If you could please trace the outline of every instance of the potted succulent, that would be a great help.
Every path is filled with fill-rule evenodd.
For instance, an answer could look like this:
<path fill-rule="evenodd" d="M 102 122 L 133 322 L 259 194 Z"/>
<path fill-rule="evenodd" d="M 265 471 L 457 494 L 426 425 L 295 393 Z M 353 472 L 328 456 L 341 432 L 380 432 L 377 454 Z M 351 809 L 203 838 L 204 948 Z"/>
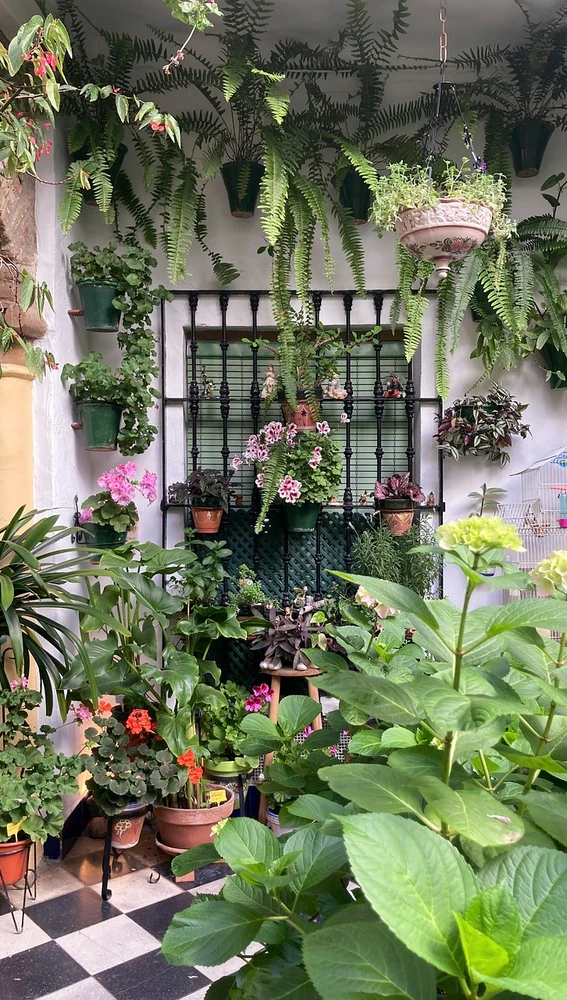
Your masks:
<path fill-rule="evenodd" d="M 79 518 L 79 522 L 93 546 L 98 549 L 113 549 L 125 544 L 127 533 L 140 519 L 134 500 L 137 492 L 151 504 L 157 499 L 157 475 L 146 470 L 141 479 L 136 479 L 137 465 L 131 461 L 120 465 L 102 474 L 97 481 L 102 491 L 90 496 L 83 503 Z"/>
<path fill-rule="evenodd" d="M 262 530 L 267 512 L 277 497 L 284 505 L 288 529 L 293 532 L 311 531 L 315 528 L 321 505 L 333 496 L 341 482 L 342 468 L 339 447 L 331 437 L 331 429 L 327 421 L 316 422 L 314 432 L 306 431 L 299 436 L 295 424 L 284 425 L 276 420 L 271 422 L 249 437 L 244 458 L 247 464 L 255 463 L 257 473 L 255 482 L 261 493 L 261 508 L 255 527 L 256 534 Z M 239 468 L 243 460 L 237 457 L 234 461 Z"/>
<path fill-rule="evenodd" d="M 238 576 L 232 579 L 233 584 L 238 588 L 231 598 L 231 604 L 236 607 L 240 615 L 252 615 L 271 601 L 266 595 L 256 573 L 246 564 L 241 564 L 238 569 Z"/>
<path fill-rule="evenodd" d="M 498 462 L 502 467 L 511 460 L 507 449 L 511 448 L 513 436 L 526 437 L 530 431 L 529 425 L 522 423 L 522 416 L 528 404 L 520 404 L 506 389 L 494 382 L 486 395 L 467 396 L 462 400 L 456 400 L 450 408 L 446 409 L 440 420 L 436 437 L 442 452 L 449 455 L 458 461 L 461 456 L 472 456 L 485 455 L 489 461 Z"/>
<path fill-rule="evenodd" d="M 95 715 L 93 720 L 100 729 L 90 728 L 84 732 L 90 754 L 87 765 L 91 778 L 86 782 L 95 803 L 112 822 L 112 847 L 122 850 L 136 846 L 140 837 L 148 806 L 178 792 L 186 780 L 186 771 L 177 763 L 173 754 L 156 739 L 155 731 L 156 725 L 146 710 L 132 710 L 123 724 L 111 715 Z M 99 711 L 106 707 L 110 709 L 110 703 L 99 702 Z"/>
<path fill-rule="evenodd" d="M 190 506 L 194 527 L 199 534 L 216 534 L 220 527 L 223 511 L 228 513 L 229 499 L 231 495 L 230 482 L 234 473 L 234 469 L 225 474 L 218 470 L 198 468 L 189 475 L 185 483 L 177 483 L 170 486 L 168 491 L 170 502 L 181 504 L 188 502 Z"/>
<path fill-rule="evenodd" d="M 255 632 L 250 646 L 253 651 L 263 651 L 263 656 L 260 666 L 262 670 L 278 670 L 283 667 L 304 671 L 312 667 L 312 663 L 306 651 L 314 647 L 326 648 L 327 643 L 324 631 L 325 616 L 321 612 L 325 602 L 315 602 L 311 596 L 305 596 L 303 607 L 287 610 L 283 613 L 279 612 L 273 607 L 269 609 L 265 629 Z"/>
<path fill-rule="evenodd" d="M 41 693 L 27 688 L 27 681 L 24 677 L 0 691 L 0 716 L 3 720 L 0 726 L 0 881 L 7 887 L 20 881 L 27 871 L 29 852 L 32 841 L 44 843 L 48 836 L 58 836 L 64 826 L 62 795 L 78 792 L 78 775 L 84 770 L 84 760 L 80 755 L 69 756 L 55 751 L 50 737 L 57 730 L 46 725 L 36 732 L 30 725 L 28 713 L 38 708 L 42 701 Z"/>
<path fill-rule="evenodd" d="M 200 741 L 209 754 L 204 761 L 205 772 L 211 777 L 226 778 L 248 773 L 259 765 L 259 755 L 246 755 L 241 752 L 240 744 L 243 738 L 240 725 L 250 712 L 263 712 L 271 700 L 272 693 L 267 684 L 256 685 L 251 693 L 231 680 L 220 685 L 219 689 L 226 703 L 205 705 L 199 720 Z"/>
<path fill-rule="evenodd" d="M 116 302 L 124 280 L 125 273 L 123 260 L 117 252 L 117 244 L 111 242 L 105 249 L 96 245 L 91 251 L 81 241 L 70 244 L 69 248 L 72 253 L 70 260 L 72 279 L 79 291 L 86 329 L 95 332 L 117 332 L 120 323 L 121 311 Z"/>
<path fill-rule="evenodd" d="M 410 474 L 408 472 L 401 474 L 395 474 L 386 479 L 385 483 L 375 482 L 374 496 L 379 502 L 379 508 L 381 516 L 392 535 L 397 536 L 405 535 L 412 528 L 414 517 L 414 507 L 425 502 L 425 497 L 419 485 L 410 481 Z"/>

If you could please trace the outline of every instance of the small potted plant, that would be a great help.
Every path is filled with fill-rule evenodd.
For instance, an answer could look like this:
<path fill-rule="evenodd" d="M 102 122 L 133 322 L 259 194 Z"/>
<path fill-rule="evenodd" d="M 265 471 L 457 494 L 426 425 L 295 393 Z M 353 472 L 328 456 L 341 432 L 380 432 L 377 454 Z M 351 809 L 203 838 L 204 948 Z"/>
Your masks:
<path fill-rule="evenodd" d="M 199 720 L 200 741 L 209 754 L 204 761 L 205 772 L 211 777 L 224 778 L 235 777 L 241 774 L 247 774 L 259 765 L 259 758 L 257 754 L 247 755 L 242 752 L 240 745 L 243 738 L 240 725 L 250 712 L 265 712 L 273 693 L 267 684 L 256 685 L 251 693 L 231 680 L 220 685 L 219 689 L 226 700 L 226 705 L 213 703 L 205 705 Z"/>
<path fill-rule="evenodd" d="M 124 280 L 124 267 L 123 260 L 117 252 L 117 246 L 114 242 L 103 248 L 96 246 L 90 251 L 84 243 L 79 241 L 69 245 L 72 254 L 70 261 L 72 278 L 79 291 L 86 329 L 95 332 L 117 332 L 120 323 L 121 311 L 116 303 Z"/>
<path fill-rule="evenodd" d="M 261 493 L 261 508 L 255 527 L 256 534 L 261 531 L 270 506 L 276 499 L 283 502 L 288 529 L 293 532 L 314 531 L 322 503 L 330 501 L 341 481 L 342 469 L 339 446 L 331 437 L 331 429 L 327 421 L 317 421 L 315 431 L 306 431 L 299 436 L 295 424 L 283 425 L 278 421 L 272 421 L 255 434 L 249 437 L 244 459 L 248 464 L 255 463 L 257 473 L 255 482 Z M 238 469 L 243 460 L 237 457 L 234 461 Z"/>
<path fill-rule="evenodd" d="M 122 850 L 134 847 L 139 841 L 148 806 L 178 792 L 186 780 L 186 770 L 177 764 L 173 754 L 155 736 L 155 721 L 151 720 L 147 710 L 132 710 L 123 724 L 111 715 L 95 715 L 93 720 L 100 729 L 90 728 L 84 732 L 90 754 L 87 766 L 92 777 L 86 782 L 96 804 L 113 823 L 112 847 Z M 110 703 L 99 702 L 99 710 L 106 705 L 110 709 Z"/>
<path fill-rule="evenodd" d="M 50 737 L 57 730 L 46 725 L 36 732 L 30 725 L 28 713 L 38 708 L 42 701 L 42 693 L 27 688 L 27 678 L 12 681 L 9 687 L 0 691 L 0 715 L 2 719 L 0 745 L 0 884 L 9 886 L 21 881 L 27 870 L 31 841 L 44 843 L 49 836 L 58 836 L 64 824 L 62 795 L 78 793 L 78 776 L 84 769 L 84 759 L 78 755 L 69 756 L 55 751 Z"/>
<path fill-rule="evenodd" d="M 204 776 L 204 770 L 199 761 L 198 750 L 189 746 L 186 751 L 177 757 L 177 763 L 186 770 L 185 780 L 179 792 L 168 797 L 163 803 L 154 807 L 154 812 L 159 828 L 159 836 L 156 840 L 157 845 L 171 855 L 179 854 L 188 849 L 203 844 L 209 843 L 214 835 L 213 827 L 221 821 L 230 817 L 234 808 L 234 793 L 230 787 L 212 784 Z"/>
<path fill-rule="evenodd" d="M 463 400 L 455 400 L 452 406 L 445 410 L 438 426 L 437 438 L 441 451 L 458 461 L 461 456 L 485 456 L 489 461 L 498 462 L 502 467 L 510 461 L 508 450 L 512 444 L 513 436 L 519 436 L 524 439 L 530 432 L 529 425 L 522 423 L 522 416 L 528 405 L 519 403 L 508 391 L 494 382 L 486 395 L 465 396 Z"/>
<path fill-rule="evenodd" d="M 252 651 L 263 651 L 263 658 L 260 664 L 262 670 L 278 670 L 282 668 L 290 668 L 300 671 L 305 671 L 314 665 L 305 651 L 317 646 L 325 649 L 327 643 L 324 631 L 325 616 L 320 612 L 324 605 L 324 601 L 315 602 L 312 596 L 302 596 L 303 606 L 292 610 L 288 609 L 283 613 L 279 612 L 273 607 L 269 609 L 266 628 L 254 634 L 251 645 Z"/>
<path fill-rule="evenodd" d="M 375 485 L 374 496 L 379 502 L 379 508 L 381 516 L 392 535 L 399 536 L 406 534 L 411 528 L 413 523 L 415 506 L 425 502 L 425 497 L 419 485 L 410 481 L 410 474 L 407 472 L 402 474 L 395 474 L 385 480 L 384 484 L 377 481 Z"/>
<path fill-rule="evenodd" d="M 151 504 L 157 499 L 157 475 L 146 470 L 141 479 L 136 479 L 137 465 L 132 462 L 126 462 L 102 474 L 97 481 L 102 491 L 90 496 L 83 503 L 79 518 L 79 522 L 93 547 L 99 549 L 114 549 L 125 543 L 128 531 L 132 529 L 140 518 L 134 501 L 137 492 Z"/>
<path fill-rule="evenodd" d="M 76 365 L 65 364 L 62 371 L 62 382 L 73 379 L 69 394 L 78 409 L 85 449 L 91 451 L 116 451 L 118 442 L 123 406 L 128 396 L 128 389 L 120 375 L 104 362 L 101 353 L 91 352 Z"/>
<path fill-rule="evenodd" d="M 237 588 L 236 592 L 232 595 L 231 604 L 236 607 L 241 615 L 252 615 L 260 609 L 270 602 L 264 591 L 262 586 L 255 572 L 246 564 L 242 564 L 238 569 L 238 576 L 232 579 Z"/>
<path fill-rule="evenodd" d="M 170 501 L 178 504 L 189 503 L 195 530 L 200 534 L 218 534 L 222 518 L 223 512 L 228 513 L 229 501 L 231 495 L 230 482 L 234 473 L 234 469 L 225 474 L 218 470 L 199 468 L 191 473 L 185 483 L 175 483 L 170 486 L 168 492 Z"/>

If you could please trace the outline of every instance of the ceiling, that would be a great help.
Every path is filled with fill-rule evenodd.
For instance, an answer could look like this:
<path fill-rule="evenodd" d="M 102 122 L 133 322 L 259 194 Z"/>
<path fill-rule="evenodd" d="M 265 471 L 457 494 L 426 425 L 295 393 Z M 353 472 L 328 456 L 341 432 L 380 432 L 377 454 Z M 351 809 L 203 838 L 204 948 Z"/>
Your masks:
<path fill-rule="evenodd" d="M 523 29 L 523 17 L 513 0 L 447 0 L 450 55 L 481 44 L 507 43 L 520 39 Z M 289 36 L 320 44 L 336 34 L 344 22 L 346 0 L 274 0 L 274 12 L 267 41 Z M 91 19 L 105 28 L 144 33 L 144 26 L 149 24 L 167 28 L 182 40 L 185 28 L 173 20 L 162 0 L 77 0 Z M 437 57 L 439 30 L 439 0 L 408 0 L 411 13 L 410 30 L 401 45 L 401 53 L 416 56 Z M 522 0 L 534 19 L 548 20 L 561 4 L 560 0 Z M 377 27 L 389 27 L 394 0 L 368 0 Z M 23 0 L 4 0 L 5 5 L 16 11 Z M 221 10 L 223 0 L 218 0 Z"/>

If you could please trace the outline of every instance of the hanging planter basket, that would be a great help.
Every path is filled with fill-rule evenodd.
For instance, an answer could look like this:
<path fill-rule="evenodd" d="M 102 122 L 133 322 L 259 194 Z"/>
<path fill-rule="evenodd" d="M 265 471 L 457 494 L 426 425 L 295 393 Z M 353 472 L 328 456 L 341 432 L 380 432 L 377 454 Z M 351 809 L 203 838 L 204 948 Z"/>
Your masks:
<path fill-rule="evenodd" d="M 93 400 L 79 404 L 78 407 L 83 434 L 85 450 L 100 452 L 115 451 L 117 447 L 117 441 L 120 425 L 122 409 L 118 404 Z"/>
<path fill-rule="evenodd" d="M 259 194 L 260 182 L 264 172 L 264 168 L 262 164 L 240 160 L 222 164 L 221 172 L 229 200 L 231 215 L 236 218 L 244 219 L 253 218 Z"/>
<path fill-rule="evenodd" d="M 414 519 L 414 508 L 410 499 L 404 498 L 398 499 L 389 499 L 380 501 L 380 510 L 381 518 L 388 530 L 393 536 L 398 537 L 402 536 L 408 533 L 412 527 Z"/>
<path fill-rule="evenodd" d="M 300 505 L 288 504 L 285 505 L 285 514 L 288 531 L 295 533 L 302 533 L 315 531 L 317 520 L 322 506 L 318 503 L 308 501 Z"/>
<path fill-rule="evenodd" d="M 370 201 L 370 189 L 367 184 L 354 168 L 350 168 L 347 172 L 340 186 L 339 199 L 342 206 L 349 209 L 358 225 L 366 224 L 368 220 Z"/>
<path fill-rule="evenodd" d="M 510 137 L 510 147 L 512 155 L 515 173 L 520 178 L 530 178 L 538 175 L 549 140 L 556 128 L 553 124 L 544 120 L 531 118 L 517 123 L 512 130 Z"/>
<path fill-rule="evenodd" d="M 456 198 L 442 198 L 435 207 L 401 209 L 395 226 L 398 238 L 404 247 L 415 259 L 431 261 L 441 277 L 446 276 L 451 263 L 465 257 L 482 244 L 489 232 L 493 213 L 490 207 L 474 202 L 465 202 Z"/>
<path fill-rule="evenodd" d="M 192 506 L 191 511 L 194 526 L 196 531 L 200 534 L 217 534 L 219 530 L 223 513 L 222 508 L 212 508 Z"/>
<path fill-rule="evenodd" d="M 113 304 L 113 300 L 118 296 L 118 286 L 115 282 L 103 281 L 85 281 L 77 285 L 79 292 L 86 330 L 93 332 L 116 332 L 119 328 L 121 313 Z"/>

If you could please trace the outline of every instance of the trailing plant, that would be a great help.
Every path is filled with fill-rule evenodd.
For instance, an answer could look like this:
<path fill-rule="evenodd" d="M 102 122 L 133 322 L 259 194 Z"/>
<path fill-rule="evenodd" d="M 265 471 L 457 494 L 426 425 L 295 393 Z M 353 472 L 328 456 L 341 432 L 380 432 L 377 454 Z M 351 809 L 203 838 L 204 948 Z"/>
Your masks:
<path fill-rule="evenodd" d="M 225 699 L 225 705 L 205 705 L 199 720 L 200 740 L 207 751 L 212 764 L 216 765 L 225 761 L 233 761 L 241 767 L 250 771 L 259 766 L 259 758 L 257 754 L 247 755 L 242 751 L 243 734 L 240 730 L 240 725 L 250 712 L 265 714 L 265 709 L 271 700 L 273 693 L 267 684 L 256 685 L 251 695 L 246 689 L 232 681 L 228 681 L 220 685 L 219 690 Z"/>
<path fill-rule="evenodd" d="M 455 198 L 473 206 L 480 204 L 493 209 L 489 239 L 465 258 L 450 265 L 448 276 L 440 280 L 438 291 L 438 317 L 436 350 L 436 380 L 438 393 L 445 399 L 449 391 L 449 376 L 447 362 L 447 347 L 454 351 L 458 343 L 461 323 L 477 282 L 481 282 L 495 312 L 502 315 L 504 296 L 501 290 L 506 274 L 506 243 L 514 230 L 514 225 L 505 213 L 506 191 L 504 176 L 488 174 L 484 169 L 471 169 L 465 157 L 459 167 L 446 160 L 435 172 L 431 183 L 427 166 L 410 167 L 403 163 L 391 163 L 389 174 L 379 179 L 373 210 L 373 217 L 380 234 L 394 227 L 401 211 L 413 208 L 433 208 L 444 198 Z M 423 318 L 427 303 L 425 292 L 434 267 L 432 262 L 415 258 L 398 242 L 396 249 L 396 260 L 399 274 L 398 293 L 393 302 L 391 320 L 393 326 L 398 322 L 401 304 L 405 310 L 404 338 L 406 358 L 410 361 L 421 342 Z"/>
<path fill-rule="evenodd" d="M 273 421 L 248 438 L 244 459 L 248 465 L 254 462 L 257 472 L 255 483 L 261 493 L 261 507 L 255 526 L 255 533 L 261 532 L 268 511 L 277 496 L 282 502 L 301 505 L 305 503 L 324 503 L 332 497 L 341 480 L 342 466 L 338 445 L 331 439 L 331 429 L 327 421 L 317 421 L 315 432 L 305 431 L 299 434 L 294 423 L 284 426 L 280 421 Z M 237 456 L 235 460 L 239 469 L 243 460 Z"/>
<path fill-rule="evenodd" d="M 117 440 L 120 451 L 125 456 L 141 454 L 147 450 L 157 434 L 157 427 L 150 423 L 148 411 L 161 396 L 153 384 L 158 374 L 155 342 L 151 327 L 154 309 L 162 300 L 171 300 L 171 294 L 161 285 L 153 289 L 153 271 L 158 263 L 148 251 L 134 244 L 126 248 L 122 255 L 118 255 L 116 244 L 111 243 L 105 248 L 95 247 L 90 251 L 81 241 L 70 245 L 72 277 L 75 282 L 104 280 L 116 282 L 118 286 L 114 306 L 122 312 L 122 329 L 118 334 L 118 343 L 124 356 L 121 363 L 115 370 L 104 363 L 100 354 L 92 352 L 76 365 L 66 364 L 62 370 L 62 379 L 65 383 L 70 380 L 70 395 L 75 403 L 97 400 L 116 403 L 122 410 L 122 423 Z"/>
<path fill-rule="evenodd" d="M 277 943 L 267 943 L 236 972 L 227 974 L 216 988 L 232 1000 L 282 988 L 331 1000 L 339 996 L 352 1000 L 362 992 L 428 1000 L 444 994 L 465 1000 L 517 996 L 561 1000 L 567 944 L 562 923 L 565 833 L 563 784 L 557 780 L 565 750 L 565 728 L 560 708 L 567 613 L 565 588 L 567 555 L 559 552 L 533 575 L 553 591 L 554 600 L 536 598 L 469 611 L 473 594 L 481 584 L 495 589 L 530 589 L 529 577 L 511 568 L 507 556 L 523 547 L 515 529 L 492 516 L 444 524 L 437 532 L 438 551 L 463 572 L 467 586 L 462 608 L 444 601 L 423 601 L 410 590 L 383 580 L 339 574 L 382 604 L 397 607 L 428 656 L 415 659 L 407 646 L 406 674 L 385 676 L 374 659 L 360 657 L 358 671 L 336 669 L 315 680 L 317 685 L 336 697 L 350 716 L 351 752 L 366 760 L 318 768 L 325 792 L 303 795 L 286 809 L 285 820 L 297 830 L 283 843 L 247 819 L 228 820 L 215 843 L 174 861 L 177 874 L 221 856 L 235 872 L 218 897 L 198 903 L 174 919 L 162 946 L 169 961 L 180 965 L 223 963 L 244 952 L 253 940 L 266 941 L 266 922 L 278 926 Z M 497 563 L 502 575 L 488 579 L 481 573 Z M 359 888 L 353 899 L 346 888 L 351 877 Z M 541 628 L 561 634 L 559 640 L 542 637 Z"/>
<path fill-rule="evenodd" d="M 226 474 L 218 470 L 199 468 L 190 473 L 185 483 L 172 484 L 169 488 L 170 501 L 179 504 L 187 503 L 191 506 L 207 508 L 221 508 L 227 513 L 231 493 L 230 482 L 235 470 L 231 470 Z"/>
<path fill-rule="evenodd" d="M 356 535 L 352 545 L 353 572 L 360 575 L 377 577 L 401 584 L 416 593 L 422 598 L 432 596 L 437 586 L 441 569 L 441 561 L 435 553 L 419 552 L 413 551 L 419 546 L 431 545 L 434 540 L 434 533 L 429 521 L 421 516 L 419 523 L 414 525 L 405 535 L 395 536 L 384 526 L 370 522 L 363 532 Z"/>
<path fill-rule="evenodd" d="M 43 724 L 37 732 L 30 725 L 28 713 L 38 708 L 43 701 L 41 693 L 27 688 L 26 677 L 12 681 L 9 687 L 0 691 L 0 839 L 0 843 L 8 843 L 28 837 L 34 842 L 44 843 L 49 836 L 60 836 L 64 821 L 62 796 L 78 792 L 78 777 L 84 767 L 84 759 L 78 755 L 69 756 L 55 751 L 51 737 L 56 732 L 55 728 Z"/>
<path fill-rule="evenodd" d="M 509 453 L 505 449 L 511 448 L 513 436 L 521 436 L 524 440 L 530 432 L 529 425 L 522 423 L 522 416 L 529 404 L 521 404 L 501 385 L 494 383 L 485 396 L 465 396 L 463 400 L 457 400 L 445 411 L 440 419 L 436 437 L 441 451 L 458 461 L 461 456 L 472 456 L 485 455 L 489 461 L 498 462 L 502 467 L 510 461 Z"/>
<path fill-rule="evenodd" d="M 100 476 L 97 481 L 102 491 L 87 498 L 82 505 L 82 511 L 79 516 L 79 522 L 82 526 L 92 523 L 103 526 L 110 526 L 118 533 L 130 530 L 140 519 L 134 500 L 137 492 L 151 504 L 157 499 L 157 475 L 146 470 L 141 479 L 136 478 L 137 465 L 131 462 L 118 466 Z"/>
<path fill-rule="evenodd" d="M 93 720 L 99 729 L 89 728 L 84 732 L 90 755 L 83 760 L 91 775 L 86 786 L 92 793 L 94 801 L 102 810 L 105 815 L 110 817 L 120 815 L 133 801 L 141 805 L 150 805 L 163 800 L 169 795 L 179 792 L 187 780 L 187 773 L 176 761 L 172 753 L 155 739 L 155 733 L 150 729 L 141 731 L 140 713 L 133 710 L 123 724 L 112 716 L 96 715 Z"/>

